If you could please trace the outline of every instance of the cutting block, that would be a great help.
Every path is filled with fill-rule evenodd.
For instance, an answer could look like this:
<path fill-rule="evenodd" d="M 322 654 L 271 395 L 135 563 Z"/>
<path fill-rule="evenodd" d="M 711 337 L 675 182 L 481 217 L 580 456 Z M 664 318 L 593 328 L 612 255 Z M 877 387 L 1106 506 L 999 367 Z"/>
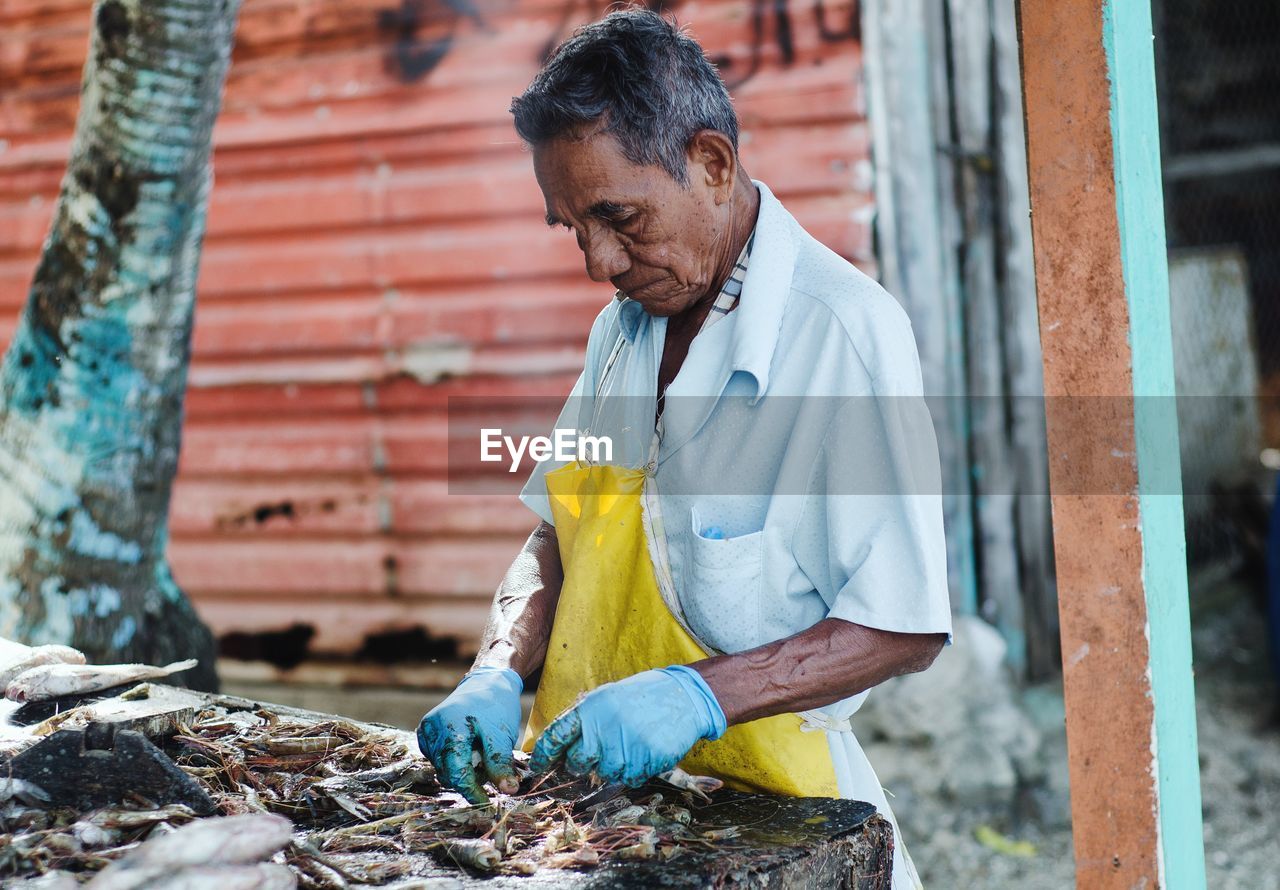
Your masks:
<path fill-rule="evenodd" d="M 46 792 L 53 806 L 69 806 L 84 810 L 117 805 L 141 797 L 157 805 L 183 803 L 202 816 L 214 813 L 214 803 L 193 779 L 181 770 L 140 732 L 128 730 L 117 731 L 112 724 L 92 724 L 83 730 L 60 730 L 12 758 L 5 766 L 8 776 L 33 783 Z"/>

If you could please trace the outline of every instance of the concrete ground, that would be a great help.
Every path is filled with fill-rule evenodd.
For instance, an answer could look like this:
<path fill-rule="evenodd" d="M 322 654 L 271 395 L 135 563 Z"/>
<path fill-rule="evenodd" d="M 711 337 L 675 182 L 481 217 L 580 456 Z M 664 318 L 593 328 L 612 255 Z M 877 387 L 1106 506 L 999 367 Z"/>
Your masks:
<path fill-rule="evenodd" d="M 961 784 L 969 793 L 957 795 L 936 767 L 958 745 L 975 772 L 998 776 L 973 749 L 963 750 L 965 731 L 957 731 L 942 745 L 900 746 L 887 763 L 876 758 L 884 749 L 872 741 L 867 751 L 887 788 L 898 778 L 894 805 L 906 840 L 926 887 L 1001 890 L 1052 890 L 1074 886 L 1066 764 L 1066 744 L 1060 687 L 1047 686 L 1017 692 L 1019 709 L 1028 716 L 1037 733 L 1035 758 L 1015 750 L 1016 771 L 1024 771 L 1008 790 L 989 778 L 985 786 L 972 775 Z M 1277 719 L 1277 691 L 1268 673 L 1261 615 L 1237 582 L 1197 593 L 1193 622 L 1207 886 L 1216 890 L 1280 890 L 1280 723 Z"/>

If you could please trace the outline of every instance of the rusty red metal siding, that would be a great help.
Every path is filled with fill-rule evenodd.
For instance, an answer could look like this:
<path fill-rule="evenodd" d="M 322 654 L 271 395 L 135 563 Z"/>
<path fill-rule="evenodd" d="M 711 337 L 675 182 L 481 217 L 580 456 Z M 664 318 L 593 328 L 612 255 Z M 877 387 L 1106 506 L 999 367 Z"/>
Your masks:
<path fill-rule="evenodd" d="M 448 494 L 445 474 L 446 399 L 454 395 L 560 396 L 573 384 L 592 317 L 611 294 L 586 279 L 573 238 L 543 226 L 540 193 L 509 121 L 508 104 L 534 74 L 546 49 L 603 10 L 598 5 L 546 0 L 477 3 L 473 16 L 439 0 L 245 0 L 223 112 L 215 134 L 215 183 L 202 265 L 182 461 L 172 509 L 171 555 L 176 576 L 217 632 L 272 630 L 298 622 L 315 626 L 317 651 L 353 652 L 370 632 L 420 626 L 434 636 L 457 638 L 464 653 L 475 645 L 493 588 L 535 520 L 515 502 Z M 813 235 L 870 270 L 871 185 L 856 8 L 847 2 L 714 0 L 670 5 L 721 66 L 742 118 L 742 157 L 752 175 L 767 182 Z M 6 340 L 25 297 L 67 157 L 87 39 L 89 4 L 83 0 L 0 0 L 0 301 L 0 333 Z"/>

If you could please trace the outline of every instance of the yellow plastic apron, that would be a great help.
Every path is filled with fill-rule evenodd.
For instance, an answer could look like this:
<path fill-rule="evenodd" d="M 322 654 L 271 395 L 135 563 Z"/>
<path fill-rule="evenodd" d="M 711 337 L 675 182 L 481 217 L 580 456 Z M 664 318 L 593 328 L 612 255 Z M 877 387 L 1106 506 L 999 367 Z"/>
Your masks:
<path fill-rule="evenodd" d="M 712 654 L 689 633 L 672 609 L 679 609 L 668 583 L 669 599 L 664 600 L 651 552 L 664 565 L 665 542 L 645 508 L 646 478 L 645 470 L 573 463 L 545 475 L 565 574 L 544 666 L 522 747 L 528 752 L 545 727 L 584 693 L 604 683 L 619 680 L 645 670 L 698 661 Z M 801 732 L 802 718 L 794 714 L 783 714 L 730 727 L 718 741 L 699 741 L 679 765 L 689 773 L 719 777 L 733 789 L 795 796 L 840 797 L 826 732 Z"/>

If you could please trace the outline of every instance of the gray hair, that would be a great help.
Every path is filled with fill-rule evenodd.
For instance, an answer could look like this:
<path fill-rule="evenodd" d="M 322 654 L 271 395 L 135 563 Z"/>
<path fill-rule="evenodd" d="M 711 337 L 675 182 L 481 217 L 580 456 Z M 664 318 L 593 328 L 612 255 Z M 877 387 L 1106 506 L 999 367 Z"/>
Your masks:
<path fill-rule="evenodd" d="M 578 30 L 556 50 L 521 96 L 514 99 L 511 108 L 518 135 L 533 147 L 559 137 L 576 137 L 593 124 L 616 139 L 624 156 L 635 165 L 659 165 L 682 185 L 687 185 L 686 149 L 698 130 L 716 130 L 729 138 L 736 152 L 738 144 L 738 120 L 725 85 L 698 43 L 673 21 L 644 8 L 626 8 Z"/>

